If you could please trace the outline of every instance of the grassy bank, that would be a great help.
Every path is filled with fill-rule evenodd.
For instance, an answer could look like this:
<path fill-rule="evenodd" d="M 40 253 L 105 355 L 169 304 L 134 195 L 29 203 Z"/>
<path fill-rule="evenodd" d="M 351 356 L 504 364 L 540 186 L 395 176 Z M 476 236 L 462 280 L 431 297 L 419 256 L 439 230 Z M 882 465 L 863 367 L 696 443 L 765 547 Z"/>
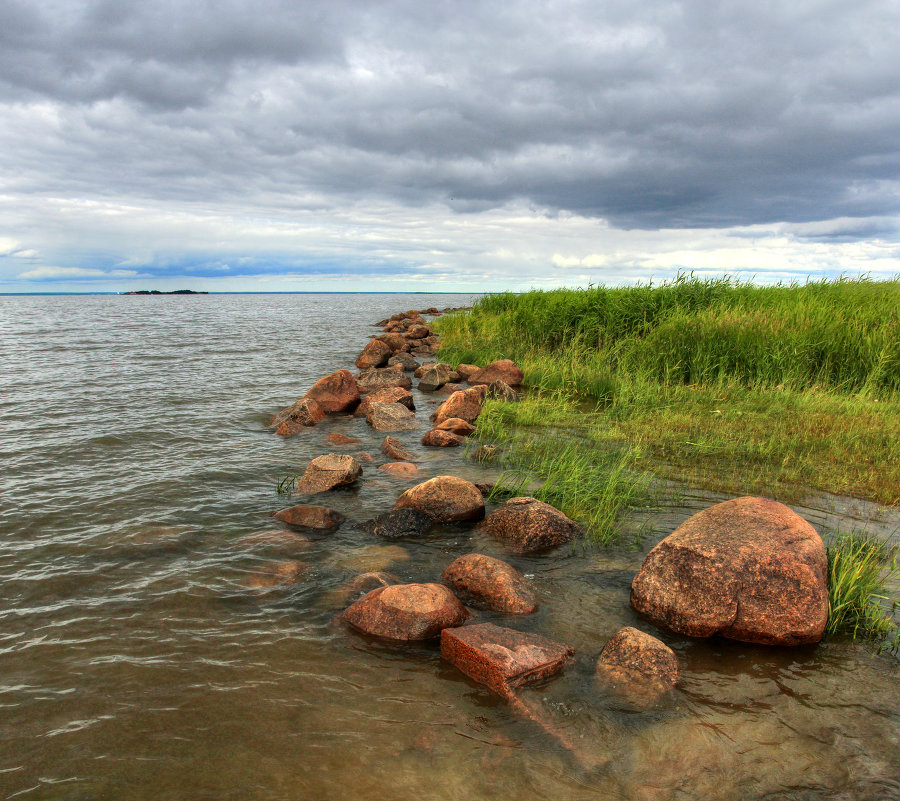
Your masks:
<path fill-rule="evenodd" d="M 843 280 L 795 286 L 758 287 L 725 279 L 703 281 L 683 277 L 659 286 L 544 291 L 487 296 L 470 313 L 441 318 L 442 360 L 482 364 L 498 358 L 511 357 L 522 366 L 531 395 L 528 409 L 502 412 L 489 408 L 478 425 L 480 438 L 516 441 L 508 453 L 519 473 L 568 449 L 569 457 L 555 460 L 558 473 L 580 453 L 619 467 L 618 491 L 625 474 L 639 476 L 641 470 L 714 489 L 791 497 L 815 489 L 900 505 L 900 281 Z M 527 443 L 538 432 L 541 454 L 529 453 Z M 540 435 L 550 425 L 563 434 L 550 441 Z"/>

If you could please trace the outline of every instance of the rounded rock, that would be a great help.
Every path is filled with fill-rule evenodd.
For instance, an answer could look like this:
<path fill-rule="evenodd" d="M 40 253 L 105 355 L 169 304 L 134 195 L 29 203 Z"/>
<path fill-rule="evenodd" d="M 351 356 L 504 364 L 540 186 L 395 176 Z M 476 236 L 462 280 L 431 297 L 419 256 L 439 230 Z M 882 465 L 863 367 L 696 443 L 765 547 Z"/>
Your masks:
<path fill-rule="evenodd" d="M 478 519 L 484 515 L 484 499 L 473 483 L 454 476 L 438 476 L 411 488 L 401 495 L 395 505 L 394 509 L 409 508 L 417 509 L 438 522 L 451 522 Z"/>
<path fill-rule="evenodd" d="M 523 574 L 504 561 L 481 554 L 469 554 L 453 560 L 442 573 L 441 580 L 450 587 L 464 600 L 472 600 L 494 611 L 518 614 L 528 614 L 534 612 L 537 607 L 535 596 Z"/>
<path fill-rule="evenodd" d="M 462 604 L 450 590 L 440 584 L 403 584 L 388 586 L 371 591 L 351 605 L 344 613 L 344 620 L 356 629 L 367 634 L 387 639 L 402 641 L 416 641 L 430 639 L 440 635 L 442 629 L 460 626 L 469 616 Z"/>
<path fill-rule="evenodd" d="M 529 553 L 545 550 L 571 541 L 579 529 L 577 524 L 557 509 L 532 497 L 517 497 L 507 501 L 496 509 L 479 525 L 480 529 L 501 540 L 519 553 Z"/>

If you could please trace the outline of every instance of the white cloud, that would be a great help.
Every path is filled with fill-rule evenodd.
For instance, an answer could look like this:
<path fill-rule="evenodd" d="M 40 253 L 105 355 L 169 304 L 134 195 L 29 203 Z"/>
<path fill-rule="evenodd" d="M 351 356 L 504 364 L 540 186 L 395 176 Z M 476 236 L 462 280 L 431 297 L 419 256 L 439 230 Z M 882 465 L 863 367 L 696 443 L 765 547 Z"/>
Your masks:
<path fill-rule="evenodd" d="M 19 274 L 20 278 L 36 279 L 40 280 L 62 278 L 80 279 L 85 278 L 130 278 L 138 276 L 138 272 L 133 270 L 125 270 L 117 269 L 108 271 L 96 269 L 72 267 L 42 266 Z"/>

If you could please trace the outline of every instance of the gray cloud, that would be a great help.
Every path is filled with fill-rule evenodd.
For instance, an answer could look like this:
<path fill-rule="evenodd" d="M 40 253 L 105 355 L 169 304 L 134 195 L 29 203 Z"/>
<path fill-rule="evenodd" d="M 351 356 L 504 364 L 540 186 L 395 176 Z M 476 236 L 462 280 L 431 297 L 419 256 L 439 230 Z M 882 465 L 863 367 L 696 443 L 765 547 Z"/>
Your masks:
<path fill-rule="evenodd" d="M 17 193 L 231 204 L 260 211 L 339 207 L 351 202 L 385 199 L 412 207 L 437 201 L 462 214 L 524 202 L 544 210 L 606 218 L 616 226 L 642 228 L 715 227 L 892 215 L 900 211 L 900 6 L 886 2 L 646 2 L 391 3 L 245 1 L 215 2 L 50 2 L 9 0 L 0 7 L 0 97 L 6 102 L 0 129 L 0 179 Z"/>

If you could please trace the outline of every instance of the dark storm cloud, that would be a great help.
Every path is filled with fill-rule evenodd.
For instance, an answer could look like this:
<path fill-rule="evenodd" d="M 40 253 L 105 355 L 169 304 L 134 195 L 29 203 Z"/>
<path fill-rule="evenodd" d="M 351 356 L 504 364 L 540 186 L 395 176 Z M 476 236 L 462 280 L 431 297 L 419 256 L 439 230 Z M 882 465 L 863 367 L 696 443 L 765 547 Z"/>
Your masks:
<path fill-rule="evenodd" d="M 0 6 L 0 90 L 7 103 L 0 143 L 8 157 L 0 175 L 16 191 L 222 202 L 258 208 L 324 207 L 380 197 L 412 206 L 439 201 L 463 213 L 523 200 L 551 213 L 567 211 L 609 219 L 616 226 L 648 228 L 722 226 L 892 215 L 900 208 L 900 7 L 894 2 L 648 2 L 472 3 L 236 2 L 7 2 Z"/>

